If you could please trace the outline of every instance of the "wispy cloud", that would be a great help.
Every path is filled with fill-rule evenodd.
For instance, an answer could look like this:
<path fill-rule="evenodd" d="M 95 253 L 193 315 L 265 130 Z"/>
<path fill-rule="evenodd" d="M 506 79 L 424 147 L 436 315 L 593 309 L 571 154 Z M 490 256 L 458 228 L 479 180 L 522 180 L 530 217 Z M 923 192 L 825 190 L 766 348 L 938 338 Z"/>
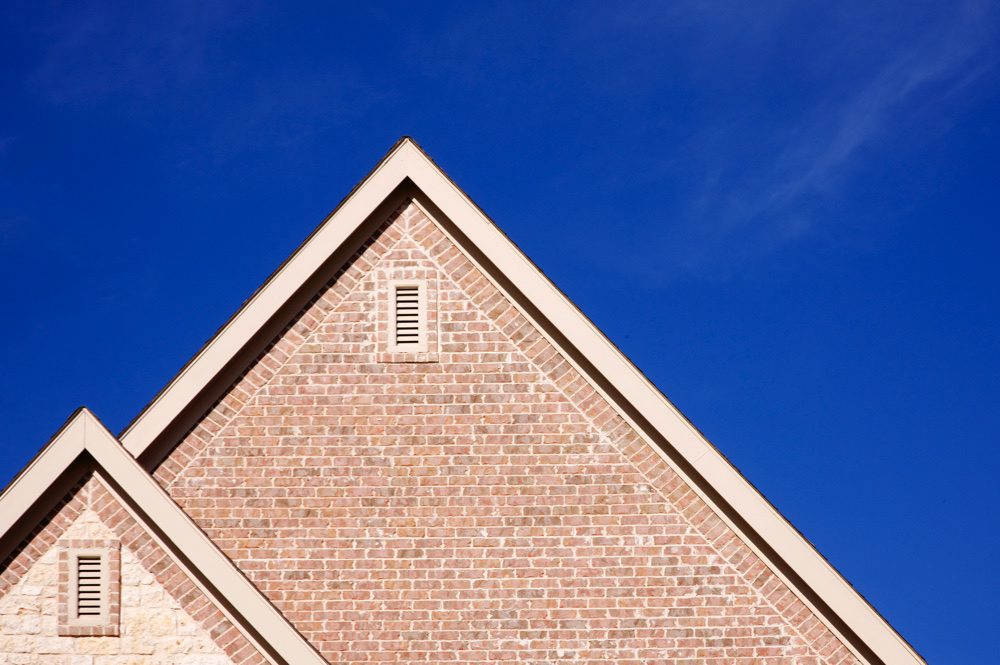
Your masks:
<path fill-rule="evenodd" d="M 989 33 L 980 21 L 984 12 L 980 7 L 968 5 L 952 26 L 944 26 L 944 32 L 923 39 L 880 70 L 842 103 L 834 103 L 821 107 L 784 150 L 771 174 L 770 185 L 745 198 L 746 206 L 742 212 L 748 222 L 758 216 L 786 209 L 808 194 L 832 192 L 861 149 L 898 125 L 899 117 L 921 112 L 934 105 L 940 92 L 921 97 L 914 94 L 926 87 L 942 84 L 952 93 L 970 84 L 996 63 L 996 54 L 984 54 Z M 985 58 L 977 62 L 976 57 L 982 54 Z"/>
<path fill-rule="evenodd" d="M 665 211 L 663 221 L 654 229 L 655 243 L 646 239 L 642 251 L 651 254 L 631 267 L 669 280 L 680 275 L 701 277 L 727 275 L 778 252 L 799 240 L 827 230 L 838 221 L 826 213 L 829 203 L 843 195 L 852 177 L 869 157 L 886 158 L 880 151 L 907 131 L 917 132 L 916 141 L 929 141 L 947 131 L 950 115 L 958 112 L 972 89 L 996 71 L 1000 56 L 997 39 L 997 9 L 993 3 L 970 1 L 959 6 L 945 22 L 925 25 L 912 33 L 907 41 L 884 50 L 892 55 L 873 61 L 863 74 L 846 77 L 824 95 L 765 130 L 748 125 L 753 120 L 734 109 L 731 120 L 704 131 L 682 149 L 689 154 L 689 171 L 700 171 L 700 186 L 678 210 Z M 832 60 L 850 55 L 851 49 L 862 46 L 847 38 L 838 46 L 843 51 L 829 55 Z M 759 26 L 769 36 L 775 33 L 773 26 Z M 784 20 L 784 13 L 774 13 L 775 20 Z"/>

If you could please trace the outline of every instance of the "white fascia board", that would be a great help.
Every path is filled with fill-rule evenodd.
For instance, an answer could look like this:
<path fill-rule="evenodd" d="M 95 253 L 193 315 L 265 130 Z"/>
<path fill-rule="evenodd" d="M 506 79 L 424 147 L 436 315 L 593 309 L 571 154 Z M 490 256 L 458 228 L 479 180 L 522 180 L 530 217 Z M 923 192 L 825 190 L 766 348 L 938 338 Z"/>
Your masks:
<path fill-rule="evenodd" d="M 0 536 L 7 534 L 10 530 L 35 504 L 59 477 L 79 456 L 84 449 L 84 419 L 80 417 L 82 410 L 62 427 L 53 438 L 9 485 L 0 497 Z"/>
<path fill-rule="evenodd" d="M 884 662 L 893 664 L 924 662 L 847 582 L 687 420 L 623 355 L 530 261 L 419 149 L 408 144 L 411 160 L 424 162 L 423 168 L 413 168 L 410 178 L 498 269 L 655 428 L 767 542 L 793 569 Z M 659 454 L 664 455 L 655 443 L 649 442 Z"/>
<path fill-rule="evenodd" d="M 425 154 L 414 146 L 407 144 L 410 159 L 425 163 L 411 172 L 411 179 L 498 269 L 629 402 L 740 515 L 864 642 L 887 664 L 925 663 L 851 586 L 689 422 L 666 398 L 539 270 Z M 659 455 L 664 454 L 655 443 L 649 442 Z"/>
<path fill-rule="evenodd" d="M 411 140 L 402 140 L 318 230 L 144 411 L 121 437 L 128 451 L 138 458 L 295 292 L 364 221 L 404 179 L 409 178 L 471 242 L 594 367 L 712 487 L 882 661 L 891 665 L 925 662 L 846 581 L 690 423 Z M 670 464 L 670 460 L 655 442 L 645 441 Z"/>
<path fill-rule="evenodd" d="M 351 235 L 406 177 L 410 161 L 398 158 L 401 150 L 411 144 L 405 140 L 399 144 L 296 252 L 243 307 L 230 321 L 168 385 L 119 438 L 127 450 L 137 458 L 266 323 Z"/>

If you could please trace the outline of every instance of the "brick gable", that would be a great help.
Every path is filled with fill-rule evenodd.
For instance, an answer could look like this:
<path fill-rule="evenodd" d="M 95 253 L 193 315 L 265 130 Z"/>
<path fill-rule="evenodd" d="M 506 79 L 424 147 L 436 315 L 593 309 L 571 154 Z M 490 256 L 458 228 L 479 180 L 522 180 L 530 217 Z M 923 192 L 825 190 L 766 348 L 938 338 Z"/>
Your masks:
<path fill-rule="evenodd" d="M 850 652 L 743 543 L 429 219 L 412 202 L 395 213 L 298 316 L 159 466 L 155 477 L 309 640 L 334 662 L 552 662 L 633 663 L 675 661 L 839 663 L 856 662 Z M 437 355 L 432 362 L 389 362 L 382 352 L 386 310 L 381 303 L 386 281 L 400 275 L 434 281 Z"/>

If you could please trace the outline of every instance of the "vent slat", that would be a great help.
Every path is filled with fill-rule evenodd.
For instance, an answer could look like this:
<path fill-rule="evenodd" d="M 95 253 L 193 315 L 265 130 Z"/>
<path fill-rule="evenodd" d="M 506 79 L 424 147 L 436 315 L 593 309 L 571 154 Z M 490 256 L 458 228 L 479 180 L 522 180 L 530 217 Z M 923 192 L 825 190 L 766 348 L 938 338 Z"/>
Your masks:
<path fill-rule="evenodd" d="M 76 607 L 78 616 L 100 616 L 102 612 L 102 603 L 103 561 L 100 556 L 81 556 L 76 559 L 77 567 L 77 587 L 76 591 L 77 599 Z"/>
<path fill-rule="evenodd" d="M 394 314 L 395 324 L 395 342 L 396 346 L 420 345 L 423 324 L 421 317 L 420 288 L 415 285 L 400 285 L 395 287 L 395 310 Z"/>

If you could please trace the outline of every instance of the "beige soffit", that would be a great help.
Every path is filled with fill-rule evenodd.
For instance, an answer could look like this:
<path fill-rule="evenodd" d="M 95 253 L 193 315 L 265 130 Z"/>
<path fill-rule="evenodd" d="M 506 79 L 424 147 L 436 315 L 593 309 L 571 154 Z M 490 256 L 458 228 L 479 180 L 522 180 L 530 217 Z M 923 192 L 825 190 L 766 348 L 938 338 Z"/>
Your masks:
<path fill-rule="evenodd" d="M 34 506 L 65 471 L 85 452 L 95 461 L 98 475 L 112 480 L 139 510 L 130 512 L 155 539 L 162 541 L 156 532 L 172 544 L 209 583 L 211 588 L 202 587 L 252 643 L 260 648 L 262 640 L 269 649 L 261 650 L 265 655 L 276 654 L 273 662 L 292 665 L 305 664 L 326 665 L 325 661 L 200 529 L 133 458 L 89 410 L 84 408 L 77 411 L 50 442 L 8 486 L 0 497 L 0 535 L 6 534 Z M 150 527 L 142 515 L 155 519 L 156 530 Z M 233 608 L 240 615 L 235 618 L 226 606 Z M 249 625 L 259 638 L 246 629 Z M 177 561 L 186 570 L 184 561 Z"/>
<path fill-rule="evenodd" d="M 851 647 L 862 660 L 897 664 L 925 662 L 777 510 L 715 449 L 641 372 L 590 322 L 411 139 L 404 137 L 294 254 L 283 264 L 241 309 L 136 418 L 121 436 L 122 443 L 137 459 L 290 298 L 399 186 L 410 180 L 594 368 L 731 507 L 866 646 L 876 658 L 868 658 Z M 767 552 L 754 548 L 774 571 L 780 567 Z M 657 453 L 673 465 L 658 444 L 644 436 Z M 791 586 L 810 607 L 816 607 L 793 582 Z M 838 634 L 843 634 L 820 613 L 821 618 Z M 738 525 L 726 519 L 747 540 Z"/>

